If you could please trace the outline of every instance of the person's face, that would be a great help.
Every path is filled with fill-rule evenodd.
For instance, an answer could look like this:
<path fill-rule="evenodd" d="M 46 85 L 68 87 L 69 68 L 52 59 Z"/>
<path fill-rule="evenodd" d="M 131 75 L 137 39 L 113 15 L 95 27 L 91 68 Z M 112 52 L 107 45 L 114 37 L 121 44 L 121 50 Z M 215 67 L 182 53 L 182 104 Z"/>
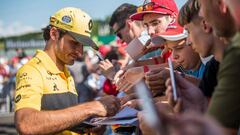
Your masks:
<path fill-rule="evenodd" d="M 142 27 L 142 22 L 141 21 L 137 21 L 133 20 L 135 21 L 131 21 L 129 27 L 130 25 L 130 35 L 132 36 L 132 40 L 133 39 L 137 37 L 140 37 L 143 31 L 145 30 L 143 26 Z"/>
<path fill-rule="evenodd" d="M 121 25 L 117 23 L 114 24 L 113 27 L 114 32 L 120 39 L 128 44 L 129 43 L 133 40 L 134 36 L 131 32 L 131 30 L 128 25 L 127 21 L 125 21 L 125 23 Z"/>
<path fill-rule="evenodd" d="M 170 16 L 169 15 L 155 14 L 149 14 L 151 13 L 147 14 L 143 16 L 143 20 L 144 26 L 145 26 L 147 30 L 149 35 L 152 37 L 156 35 L 160 35 L 160 33 L 165 32 L 168 26 L 172 20 Z"/>
<path fill-rule="evenodd" d="M 197 19 L 191 22 L 186 25 L 185 24 L 185 29 L 188 31 L 189 35 L 187 41 L 187 42 L 191 43 L 193 50 L 197 52 L 203 58 L 210 56 L 212 54 L 213 42 L 213 37 L 212 32 L 206 33 L 208 32 L 204 31 L 203 24 L 200 22 L 204 21 L 201 19 Z M 196 22 L 197 21 L 199 22 Z"/>
<path fill-rule="evenodd" d="M 199 54 L 195 52 L 194 51 L 191 46 L 187 45 L 186 44 L 186 39 L 183 39 L 185 40 L 181 40 L 176 42 L 167 42 L 167 47 L 171 49 L 172 51 L 172 55 L 175 61 L 183 66 L 183 68 L 187 70 L 191 70 L 195 68 L 199 62 L 200 60 Z"/>
<path fill-rule="evenodd" d="M 203 17 L 213 28 L 215 34 L 219 37 L 231 37 L 235 32 L 235 25 L 230 14 L 229 14 L 227 9 L 224 4 L 222 0 L 198 0 L 200 5 L 200 11 L 199 15 Z"/>
<path fill-rule="evenodd" d="M 78 58 L 82 56 L 83 52 L 83 45 L 72 38 L 69 34 L 65 34 L 62 38 L 58 40 L 55 48 L 55 53 L 57 57 L 58 60 L 65 64 L 70 65 L 74 64 L 74 61 Z"/>

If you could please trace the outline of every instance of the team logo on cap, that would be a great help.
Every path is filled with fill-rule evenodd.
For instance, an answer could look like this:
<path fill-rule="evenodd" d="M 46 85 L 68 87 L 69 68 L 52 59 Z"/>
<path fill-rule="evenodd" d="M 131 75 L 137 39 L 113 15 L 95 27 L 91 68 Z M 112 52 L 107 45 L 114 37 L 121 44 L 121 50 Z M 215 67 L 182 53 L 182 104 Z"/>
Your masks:
<path fill-rule="evenodd" d="M 91 31 L 93 27 L 93 21 L 91 19 L 88 24 L 88 29 Z"/>
<path fill-rule="evenodd" d="M 63 22 L 66 23 L 70 23 L 71 21 L 71 17 L 67 16 L 63 16 L 62 19 Z"/>

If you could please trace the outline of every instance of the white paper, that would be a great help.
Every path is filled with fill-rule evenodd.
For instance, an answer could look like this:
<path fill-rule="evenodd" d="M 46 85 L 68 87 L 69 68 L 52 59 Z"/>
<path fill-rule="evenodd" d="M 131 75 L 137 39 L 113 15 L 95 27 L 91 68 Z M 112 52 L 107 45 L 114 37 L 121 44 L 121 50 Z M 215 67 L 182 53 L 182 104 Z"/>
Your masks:
<path fill-rule="evenodd" d="M 132 59 L 136 61 L 137 60 L 143 55 L 143 52 L 144 46 L 141 41 L 137 38 L 134 39 L 129 43 L 125 49 L 126 51 Z"/>
<path fill-rule="evenodd" d="M 132 108 L 128 107 L 124 107 L 123 109 L 114 116 L 112 117 L 104 118 L 101 120 L 98 119 L 100 118 L 94 118 L 89 122 L 87 122 L 88 124 L 93 125 L 113 125 L 117 124 L 124 125 L 134 125 L 136 126 L 138 122 L 137 115 L 138 111 Z"/>

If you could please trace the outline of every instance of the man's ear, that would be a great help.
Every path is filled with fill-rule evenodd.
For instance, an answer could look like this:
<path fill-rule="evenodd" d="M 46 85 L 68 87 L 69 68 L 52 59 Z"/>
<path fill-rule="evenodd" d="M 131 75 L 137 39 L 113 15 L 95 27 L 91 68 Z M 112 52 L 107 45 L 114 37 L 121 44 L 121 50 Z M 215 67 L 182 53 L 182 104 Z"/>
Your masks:
<path fill-rule="evenodd" d="M 204 20 L 202 20 L 201 23 L 201 25 L 203 29 L 206 33 L 211 33 L 212 31 L 212 27 Z"/>
<path fill-rule="evenodd" d="M 50 29 L 50 37 L 51 39 L 56 41 L 57 40 L 59 39 L 59 35 L 60 36 L 58 31 L 57 28 L 53 27 Z"/>
<path fill-rule="evenodd" d="M 132 27 L 132 21 L 130 19 L 126 19 L 125 23 L 129 29 Z"/>

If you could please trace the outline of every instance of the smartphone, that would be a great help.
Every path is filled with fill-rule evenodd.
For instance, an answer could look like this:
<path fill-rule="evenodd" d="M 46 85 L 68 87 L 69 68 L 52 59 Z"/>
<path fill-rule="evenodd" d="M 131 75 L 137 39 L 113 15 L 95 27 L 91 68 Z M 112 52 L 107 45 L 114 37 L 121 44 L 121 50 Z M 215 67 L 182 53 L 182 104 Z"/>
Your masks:
<path fill-rule="evenodd" d="M 92 48 L 94 52 L 99 59 L 99 61 L 103 61 L 104 59 L 102 55 L 101 55 L 99 51 L 99 47 L 96 45 L 97 46 L 92 46 Z"/>
<path fill-rule="evenodd" d="M 177 97 L 176 84 L 174 72 L 173 64 L 171 59 L 169 56 L 168 61 L 170 72 L 170 77 L 173 91 L 173 97 L 174 101 L 177 101 Z"/>
<path fill-rule="evenodd" d="M 96 56 L 98 57 L 100 61 L 104 61 L 104 59 L 102 55 L 97 51 L 95 51 Z"/>
<path fill-rule="evenodd" d="M 166 129 L 166 125 L 162 123 L 161 116 L 159 116 L 159 114 L 154 104 L 152 97 L 148 88 L 142 79 L 141 81 L 136 84 L 135 86 L 135 90 L 140 100 L 141 99 L 143 101 L 141 105 L 142 108 L 144 112 L 144 116 L 146 121 L 151 128 L 158 134 L 156 135 L 163 135 L 167 133 Z"/>

